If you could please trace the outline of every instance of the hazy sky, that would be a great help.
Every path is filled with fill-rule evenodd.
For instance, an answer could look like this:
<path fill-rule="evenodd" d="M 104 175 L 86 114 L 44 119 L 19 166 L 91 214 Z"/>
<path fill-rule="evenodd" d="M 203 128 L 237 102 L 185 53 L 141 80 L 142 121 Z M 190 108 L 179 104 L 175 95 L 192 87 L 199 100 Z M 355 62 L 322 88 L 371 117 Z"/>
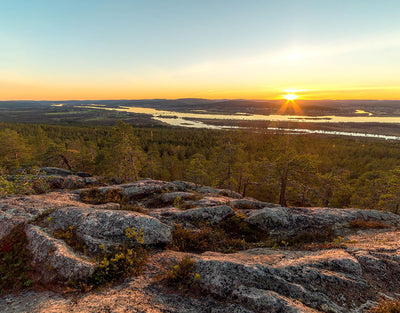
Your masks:
<path fill-rule="evenodd" d="M 400 0 L 394 0 L 292 0 L 230 0 L 136 0 L 34 0 L 0 0 L 0 99 L 122 99 L 191 97 L 272 99 L 281 97 L 287 89 L 295 89 L 304 99 L 400 99 Z"/>

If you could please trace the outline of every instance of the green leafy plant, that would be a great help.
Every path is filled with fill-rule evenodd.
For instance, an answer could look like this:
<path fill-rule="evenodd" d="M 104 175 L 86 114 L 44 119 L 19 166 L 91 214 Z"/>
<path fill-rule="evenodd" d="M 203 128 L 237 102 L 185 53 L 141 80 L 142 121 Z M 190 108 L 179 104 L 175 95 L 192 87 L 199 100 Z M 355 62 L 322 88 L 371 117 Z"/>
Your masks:
<path fill-rule="evenodd" d="M 140 245 L 144 243 L 143 231 L 142 229 L 137 233 L 135 228 L 130 228 L 128 226 L 125 232 L 126 238 L 125 243 L 109 251 L 105 248 L 104 244 L 100 246 L 102 252 L 98 259 L 98 265 L 93 273 L 89 278 L 87 283 L 95 288 L 104 285 L 119 281 L 128 276 L 134 276 L 139 275 L 142 271 L 147 259 L 147 252 L 145 248 Z"/>
<path fill-rule="evenodd" d="M 194 272 L 194 266 L 195 268 L 194 261 L 188 256 L 184 256 L 180 261 L 174 264 L 170 264 L 163 278 L 164 281 L 169 285 L 177 288 L 182 290 L 192 290 L 198 287 L 201 280 L 200 274 Z"/>
<path fill-rule="evenodd" d="M 40 176 L 42 173 L 38 170 L 32 168 L 29 172 L 25 170 L 20 173 L 16 175 L 0 175 L 0 197 L 4 197 L 4 196 L 8 195 L 25 194 L 23 195 L 32 194 L 39 194 L 44 193 L 50 190 L 49 184 L 46 179 Z"/>
<path fill-rule="evenodd" d="M 71 225 L 69 227 L 56 230 L 53 234 L 55 238 L 61 239 L 63 240 L 71 247 L 75 250 L 81 252 L 85 254 L 87 253 L 87 247 L 85 243 L 82 238 L 77 235 L 75 227 Z M 50 216 L 47 220 L 51 218 Z"/>
<path fill-rule="evenodd" d="M 179 209 L 184 210 L 185 208 L 185 204 L 183 200 L 180 196 L 178 196 L 174 199 L 173 206 Z"/>

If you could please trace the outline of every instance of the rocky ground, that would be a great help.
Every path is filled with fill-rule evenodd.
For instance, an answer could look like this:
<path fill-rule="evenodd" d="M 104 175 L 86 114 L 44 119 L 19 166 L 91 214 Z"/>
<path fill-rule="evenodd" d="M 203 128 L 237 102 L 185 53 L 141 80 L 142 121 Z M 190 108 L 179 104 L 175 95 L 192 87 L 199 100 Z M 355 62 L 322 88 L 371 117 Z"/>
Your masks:
<path fill-rule="evenodd" d="M 134 183 L 73 190 L 61 190 L 42 195 L 9 196 L 0 200 L 0 241 L 8 238 L 17 229 L 22 227 L 27 237 L 27 248 L 31 253 L 30 263 L 36 274 L 33 287 L 24 290 L 0 296 L 0 312 L 302 312 L 367 312 L 381 297 L 396 298 L 400 293 L 400 245 L 399 236 L 400 216 L 390 213 L 371 210 L 315 208 L 286 208 L 244 197 L 234 192 L 195 185 L 191 183 L 144 180 Z M 81 293 L 63 293 L 63 285 L 85 279 L 93 273 L 97 263 L 89 256 L 98 253 L 100 244 L 109 250 L 125 241 L 127 227 L 143 230 L 143 245 L 151 247 L 149 258 L 141 275 L 127 278 L 124 282 L 113 286 Z M 259 239 L 227 253 L 213 251 L 197 252 L 173 251 L 174 232 L 179 224 L 184 228 L 196 232 L 204 225 L 215 229 L 239 217 L 242 224 L 261 233 Z M 188 254 L 194 262 L 194 271 L 201 277 L 196 290 L 180 290 L 163 284 L 160 280 L 168 265 L 179 261 Z M 84 254 L 53 235 L 58 231 L 72 226 L 85 248 Z M 67 182 L 70 173 L 61 175 Z"/>

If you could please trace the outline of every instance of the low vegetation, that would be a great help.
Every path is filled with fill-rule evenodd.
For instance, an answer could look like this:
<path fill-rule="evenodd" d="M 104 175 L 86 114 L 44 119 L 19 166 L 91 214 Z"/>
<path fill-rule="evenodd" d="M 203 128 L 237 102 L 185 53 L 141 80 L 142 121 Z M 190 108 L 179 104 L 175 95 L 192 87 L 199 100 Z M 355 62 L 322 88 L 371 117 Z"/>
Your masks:
<path fill-rule="evenodd" d="M 226 253 L 246 249 L 247 246 L 245 240 L 237 239 L 229 237 L 229 235 L 221 229 L 213 228 L 209 226 L 204 226 L 197 230 L 186 229 L 178 224 L 173 231 L 173 238 L 169 248 L 177 251 L 192 252 L 217 251 Z"/>
<path fill-rule="evenodd" d="M 115 283 L 120 281 L 124 278 L 130 276 L 136 276 L 141 273 L 148 257 L 147 250 L 141 245 L 143 242 L 143 234 L 141 229 L 138 234 L 135 229 L 127 227 L 126 232 L 126 238 L 125 243 L 112 249 L 108 249 L 103 245 L 101 246 L 102 250 L 101 255 L 97 257 L 98 261 L 98 265 L 92 275 L 87 279 L 87 285 L 96 288 L 101 286 Z"/>
<path fill-rule="evenodd" d="M 15 175 L 4 175 L 5 170 L 0 168 L 0 198 L 9 195 L 22 194 L 26 195 L 31 194 L 39 194 L 44 193 L 50 190 L 50 187 L 46 179 L 40 176 L 42 173 L 38 170 L 34 168 L 29 171 L 23 171 Z"/>
<path fill-rule="evenodd" d="M 77 235 L 75 227 L 71 225 L 69 227 L 57 230 L 53 232 L 54 237 L 62 240 L 72 248 L 76 251 L 78 251 L 84 254 L 88 253 L 87 252 L 87 248 L 84 241 L 83 242 L 82 238 Z"/>
<path fill-rule="evenodd" d="M 390 225 L 387 224 L 382 222 L 376 221 L 372 221 L 361 219 L 356 219 L 358 220 L 354 220 L 350 221 L 349 226 L 349 228 L 356 229 L 375 229 L 390 228 Z"/>
<path fill-rule="evenodd" d="M 32 275 L 30 265 L 30 252 L 26 249 L 27 239 L 22 225 L 18 227 L 0 241 L 0 293 L 14 291 L 31 286 L 32 282 Z"/>
<path fill-rule="evenodd" d="M 194 272 L 195 265 L 193 260 L 188 256 L 184 256 L 179 262 L 175 263 L 171 263 L 168 267 L 162 279 L 167 285 L 177 288 L 181 290 L 189 290 L 194 291 L 198 286 L 201 280 L 200 274 Z"/>
<path fill-rule="evenodd" d="M 369 310 L 369 313 L 400 313 L 400 300 L 394 300 L 386 299 L 382 299 L 376 306 Z"/>
<path fill-rule="evenodd" d="M 127 203 L 127 199 L 125 198 L 120 190 L 111 188 L 106 191 L 103 191 L 98 188 L 94 187 L 81 192 L 80 197 L 82 202 L 92 204 L 99 205 L 97 204 L 114 203 Z"/>

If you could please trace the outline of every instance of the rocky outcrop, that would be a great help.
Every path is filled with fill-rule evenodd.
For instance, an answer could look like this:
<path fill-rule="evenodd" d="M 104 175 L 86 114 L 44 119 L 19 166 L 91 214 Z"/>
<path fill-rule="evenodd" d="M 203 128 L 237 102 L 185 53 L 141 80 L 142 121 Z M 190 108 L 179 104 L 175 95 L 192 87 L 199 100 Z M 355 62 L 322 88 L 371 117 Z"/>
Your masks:
<path fill-rule="evenodd" d="M 246 220 L 249 224 L 254 225 L 266 231 L 269 231 L 271 235 L 284 233 L 288 235 L 296 233 L 302 230 L 313 229 L 324 229 L 331 226 L 340 227 L 345 226 L 352 220 L 360 220 L 383 222 L 389 225 L 396 226 L 400 226 L 400 216 L 389 212 L 384 212 L 373 210 L 349 209 L 315 208 L 295 208 L 273 207 L 255 211 L 250 213 Z"/>
<path fill-rule="evenodd" d="M 235 214 L 235 212 L 230 206 L 224 205 L 219 205 L 221 206 L 203 207 L 182 211 L 175 211 L 170 214 L 177 220 L 182 220 L 197 224 L 201 222 L 207 222 L 211 224 L 218 224 L 223 220 Z"/>
<path fill-rule="evenodd" d="M 76 196 L 69 194 L 50 193 L 43 195 L 17 196 L 9 196 L 0 200 L 0 239 L 7 235 L 12 229 L 21 224 L 29 222 L 34 220 L 47 212 L 60 208 L 67 208 L 74 205 L 83 206 L 86 205 L 76 201 Z"/>
<path fill-rule="evenodd" d="M 160 197 L 161 201 L 164 203 L 169 204 L 173 204 L 177 199 L 180 200 L 192 200 L 197 196 L 192 192 L 186 192 L 181 191 L 177 192 L 174 192 L 162 193 Z"/>
<path fill-rule="evenodd" d="M 72 171 L 60 168 L 54 167 L 44 167 L 40 168 L 40 171 L 47 175 L 64 176 L 69 176 L 74 174 Z"/>
<path fill-rule="evenodd" d="M 96 293 L 90 293 L 75 302 L 63 297 L 62 308 L 47 302 L 42 312 L 82 312 L 89 307 L 98 312 L 105 308 L 98 303 L 106 303 L 111 309 L 117 302 L 121 310 L 140 310 L 144 312 L 295 312 L 365 312 L 381 297 L 396 297 L 400 292 L 400 216 L 391 213 L 369 210 L 320 208 L 286 208 L 209 187 L 201 187 L 185 182 L 166 182 L 146 179 L 134 183 L 64 192 L 57 192 L 41 195 L 7 197 L 0 200 L 0 240 L 18 226 L 26 224 L 25 230 L 28 240 L 28 247 L 32 255 L 32 267 L 40 276 L 40 280 L 45 283 L 64 283 L 84 279 L 93 272 L 95 264 L 61 240 L 54 237 L 58 231 L 72 226 L 76 236 L 83 241 L 89 254 L 97 252 L 101 243 L 111 249 L 127 241 L 126 228 L 142 229 L 144 244 L 157 246 L 152 251 L 147 269 L 143 275 L 112 289 L 108 289 L 100 296 Z M 194 263 L 194 270 L 200 277 L 196 298 L 186 294 L 178 294 L 159 283 L 157 276 L 168 264 L 175 263 L 184 257 L 187 253 L 172 251 L 164 248 L 172 239 L 172 231 L 177 224 L 190 229 L 190 233 L 195 238 L 204 223 L 209 231 L 214 229 L 229 229 L 238 241 L 243 239 L 241 231 L 251 235 L 254 230 L 270 235 L 250 238 L 264 238 L 250 244 L 254 248 L 229 254 L 208 251 L 201 254 L 191 254 Z M 275 240 L 283 235 L 289 239 L 298 234 L 331 228 L 337 237 L 336 243 L 302 244 L 293 247 Z M 349 229 L 351 221 L 379 222 L 388 228 L 378 229 Z M 269 249 L 263 239 L 278 243 Z M 0 312 L 6 307 L 0 297 Z M 227 220 L 234 224 L 231 230 L 227 225 Z M 208 238 L 199 237 L 200 241 Z"/>
<path fill-rule="evenodd" d="M 77 175 L 63 176 L 56 176 L 50 175 L 52 176 L 41 176 L 41 178 L 44 178 L 49 185 L 51 189 L 72 189 L 85 188 L 89 186 L 96 186 L 99 184 L 96 178 L 92 177 L 82 177 Z"/>
<path fill-rule="evenodd" d="M 56 210 L 48 216 L 52 219 L 48 227 L 54 230 L 74 226 L 78 235 L 84 240 L 88 247 L 89 251 L 95 252 L 99 249 L 99 245 L 103 244 L 107 247 L 115 246 L 122 243 L 127 239 L 125 231 L 127 227 L 134 228 L 138 232 L 142 229 L 144 240 L 143 244 L 165 244 L 170 242 L 172 238 L 170 227 L 162 223 L 158 220 L 150 216 L 135 212 L 115 210 L 109 210 L 89 208 L 68 208 Z"/>
<path fill-rule="evenodd" d="M 259 210 L 267 207 L 268 208 L 280 207 L 279 205 L 271 203 L 268 203 L 251 199 L 238 199 L 230 202 L 230 204 L 233 208 L 241 210 Z"/>
<path fill-rule="evenodd" d="M 27 225 L 26 229 L 26 233 L 28 240 L 28 244 L 27 248 L 31 251 L 32 257 L 32 266 L 41 274 L 40 281 L 47 284 L 50 283 L 63 283 L 74 282 L 86 279 L 89 275 L 93 273 L 96 264 L 76 255 L 63 241 L 53 238 L 37 226 L 31 225 Z"/>
<path fill-rule="evenodd" d="M 379 290 L 375 284 L 364 278 L 374 274 L 374 268 L 366 269 L 358 257 L 340 249 L 316 251 L 278 251 L 267 249 L 256 249 L 229 255 L 208 252 L 196 257 L 196 271 L 201 277 L 201 288 L 205 291 L 220 297 L 225 297 L 246 307 L 257 312 L 348 312 L 356 309 L 371 299 L 377 299 Z M 400 270 L 392 268 L 391 274 L 400 275 Z M 375 260 L 375 265 L 379 267 L 379 261 Z"/>

